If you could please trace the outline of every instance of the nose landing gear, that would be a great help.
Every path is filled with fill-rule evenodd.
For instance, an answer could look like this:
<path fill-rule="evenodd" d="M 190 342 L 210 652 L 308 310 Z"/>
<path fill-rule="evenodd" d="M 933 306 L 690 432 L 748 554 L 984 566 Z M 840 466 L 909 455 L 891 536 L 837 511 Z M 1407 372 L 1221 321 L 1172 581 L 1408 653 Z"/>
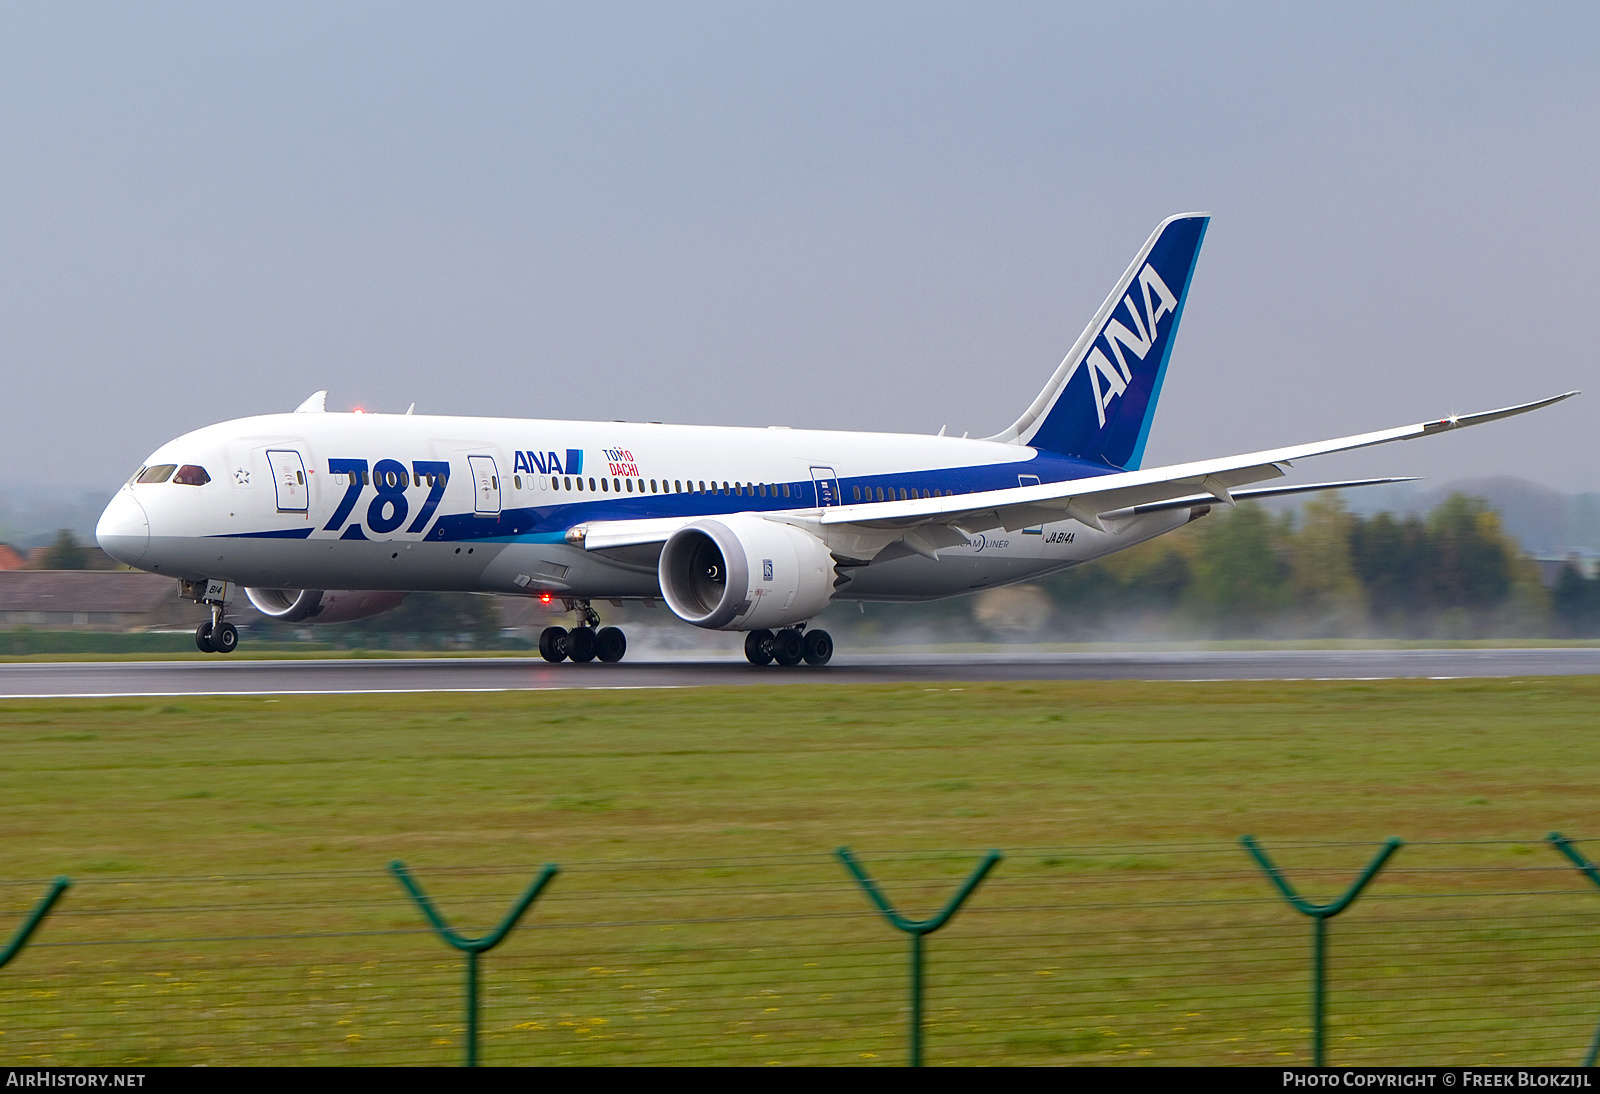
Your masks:
<path fill-rule="evenodd" d="M 552 664 L 567 660 L 582 664 L 597 659 L 603 663 L 615 663 L 621 661 L 626 654 L 627 644 L 624 632 L 616 627 L 599 627 L 600 619 L 589 601 L 578 601 L 575 608 L 583 616 L 583 625 L 571 630 L 558 626 L 547 627 L 540 635 L 539 651 L 542 658 Z"/>
<path fill-rule="evenodd" d="M 195 633 L 196 646 L 202 653 L 214 653 L 231 654 L 237 649 L 239 642 L 239 634 L 237 628 L 224 620 L 225 602 L 219 599 L 207 599 L 200 601 L 210 608 L 212 619 L 199 625 Z"/>

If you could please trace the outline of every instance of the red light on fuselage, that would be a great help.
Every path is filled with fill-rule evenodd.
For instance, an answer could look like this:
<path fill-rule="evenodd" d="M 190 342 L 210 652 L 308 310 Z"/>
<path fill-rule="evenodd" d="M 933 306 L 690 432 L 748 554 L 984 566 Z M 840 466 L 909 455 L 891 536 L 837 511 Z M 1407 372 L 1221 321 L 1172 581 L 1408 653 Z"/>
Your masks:
<path fill-rule="evenodd" d="M 547 604 L 551 602 L 551 596 L 549 593 L 541 594 L 540 599 L 542 603 Z"/>

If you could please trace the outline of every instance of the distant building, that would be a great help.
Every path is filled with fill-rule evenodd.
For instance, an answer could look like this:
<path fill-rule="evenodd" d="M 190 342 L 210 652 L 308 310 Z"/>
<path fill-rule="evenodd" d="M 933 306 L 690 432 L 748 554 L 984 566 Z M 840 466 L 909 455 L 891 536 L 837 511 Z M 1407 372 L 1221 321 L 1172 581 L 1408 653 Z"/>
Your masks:
<path fill-rule="evenodd" d="M 1539 570 L 1541 581 L 1545 588 L 1554 588 L 1560 580 L 1562 571 L 1571 565 L 1582 577 L 1593 580 L 1600 571 L 1600 559 L 1589 553 L 1581 553 L 1575 551 L 1568 554 L 1534 557 L 1532 560 Z"/>
<path fill-rule="evenodd" d="M 140 571 L 0 569 L 0 628 L 27 627 L 38 629 L 79 629 L 121 631 L 184 629 L 195 626 L 207 616 L 201 607 L 178 597 L 178 584 L 174 579 Z"/>
<path fill-rule="evenodd" d="M 21 551 L 7 544 L 0 543 L 0 571 L 6 571 L 22 569 L 28 567 L 28 556 L 25 551 Z"/>

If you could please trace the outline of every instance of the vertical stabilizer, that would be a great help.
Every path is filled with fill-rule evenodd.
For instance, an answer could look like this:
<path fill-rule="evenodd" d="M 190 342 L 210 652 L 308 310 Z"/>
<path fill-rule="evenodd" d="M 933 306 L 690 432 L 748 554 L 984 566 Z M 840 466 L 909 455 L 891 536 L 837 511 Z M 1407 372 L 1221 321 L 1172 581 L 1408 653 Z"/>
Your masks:
<path fill-rule="evenodd" d="M 1140 465 L 1197 258 L 1209 220 L 1207 214 L 1191 213 L 1170 217 L 1157 227 L 1040 395 L 1015 424 L 992 438 L 1134 470 Z"/>

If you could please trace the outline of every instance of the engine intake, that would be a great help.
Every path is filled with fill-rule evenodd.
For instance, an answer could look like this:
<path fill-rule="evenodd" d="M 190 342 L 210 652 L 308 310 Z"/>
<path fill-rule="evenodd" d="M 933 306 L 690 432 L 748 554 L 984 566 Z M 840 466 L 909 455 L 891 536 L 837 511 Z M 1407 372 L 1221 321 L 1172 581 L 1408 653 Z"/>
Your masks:
<path fill-rule="evenodd" d="M 294 623 L 326 624 L 349 622 L 377 615 L 397 607 L 407 595 L 404 591 L 310 590 L 247 588 L 246 593 L 252 605 L 265 616 L 281 622 Z"/>
<path fill-rule="evenodd" d="M 657 571 L 663 596 L 671 610 L 687 623 L 707 629 L 750 630 L 781 627 L 811 619 L 830 602 L 834 589 L 834 561 L 823 541 L 790 525 L 757 517 L 731 517 L 718 520 L 703 519 L 682 527 L 667 540 L 661 552 Z"/>

